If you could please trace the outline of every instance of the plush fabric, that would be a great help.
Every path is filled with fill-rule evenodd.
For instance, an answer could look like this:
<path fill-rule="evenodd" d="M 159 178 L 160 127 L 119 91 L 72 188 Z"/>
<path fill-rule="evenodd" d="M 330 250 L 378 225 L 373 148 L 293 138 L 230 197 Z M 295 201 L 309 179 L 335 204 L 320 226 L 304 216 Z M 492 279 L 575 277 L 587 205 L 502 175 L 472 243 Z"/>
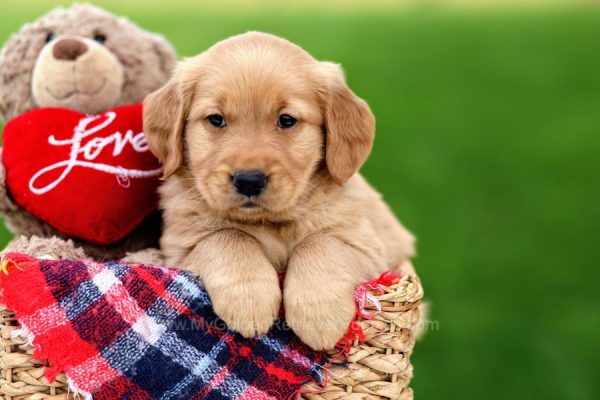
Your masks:
<path fill-rule="evenodd" d="M 110 244 L 121 240 L 134 230 L 148 215 L 157 209 L 157 190 L 161 169 L 158 161 L 149 150 L 142 129 L 142 104 L 120 107 L 97 116 L 90 116 L 71 110 L 54 108 L 36 109 L 11 120 L 6 126 L 3 134 L 4 144 L 2 159 L 6 172 L 7 187 L 15 201 L 30 213 L 49 224 L 63 235 L 82 239 L 97 244 Z"/>
<path fill-rule="evenodd" d="M 48 106 L 67 108 L 82 112 L 95 114 L 106 111 L 113 107 L 141 102 L 148 94 L 161 87 L 170 77 L 177 57 L 172 46 L 163 36 L 146 30 L 126 18 L 89 4 L 75 4 L 66 8 L 58 7 L 26 24 L 7 39 L 0 51 L 0 120 L 4 123 L 34 109 Z M 40 247 L 48 247 L 55 236 L 71 241 L 85 252 L 86 257 L 100 259 L 120 259 L 126 255 L 157 246 L 161 231 L 162 219 L 158 211 L 149 215 L 137 228 L 123 239 L 107 245 L 93 243 L 77 237 L 63 235 L 46 222 L 36 217 L 16 203 L 6 187 L 5 170 L 0 163 L 0 215 L 9 230 L 17 236 L 39 236 Z M 88 52 L 74 61 L 58 60 L 58 64 L 47 58 L 62 38 L 78 39 L 89 44 Z M 104 64 L 107 60 L 114 64 L 112 68 Z M 50 241 L 44 246 L 40 243 L 46 238 Z M 53 98 L 48 98 L 47 94 L 54 94 Z M 115 68 L 114 61 L 121 65 Z"/>
<path fill-rule="evenodd" d="M 321 370 L 327 360 L 322 353 L 314 351 L 299 341 L 281 320 L 266 335 L 249 340 L 227 330 L 213 312 L 208 295 L 194 276 L 184 271 L 140 265 L 128 265 L 116 262 L 100 263 L 90 261 L 40 260 L 16 253 L 4 255 L 0 276 L 1 302 L 14 312 L 36 349 L 35 358 L 47 359 L 52 367 L 45 372 L 50 379 L 63 370 L 69 379 L 72 389 L 91 399 L 230 399 L 265 400 L 288 399 L 294 396 L 305 382 L 312 378 L 322 380 Z"/>
<path fill-rule="evenodd" d="M 66 36 L 93 39 L 96 34 L 103 34 L 106 38 L 102 46 L 114 54 L 124 69 L 124 79 L 122 87 L 122 95 L 117 105 L 131 104 L 142 101 L 145 96 L 163 85 L 171 75 L 176 59 L 174 48 L 162 36 L 145 30 L 126 18 L 89 4 L 75 4 L 67 8 L 58 7 L 31 23 L 26 24 L 9 38 L 0 52 L 0 120 L 9 120 L 21 114 L 41 106 L 32 95 L 32 76 L 40 53 L 47 44 L 48 33 L 53 33 L 55 37 Z"/>

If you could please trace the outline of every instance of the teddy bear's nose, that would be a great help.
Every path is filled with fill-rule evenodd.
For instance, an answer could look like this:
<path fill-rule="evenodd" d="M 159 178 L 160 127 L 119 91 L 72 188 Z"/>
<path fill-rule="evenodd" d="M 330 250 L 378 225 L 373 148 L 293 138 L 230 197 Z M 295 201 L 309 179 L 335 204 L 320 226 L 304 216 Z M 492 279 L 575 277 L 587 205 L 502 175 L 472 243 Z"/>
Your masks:
<path fill-rule="evenodd" d="M 56 59 L 61 60 L 73 61 L 86 52 L 88 48 L 86 44 L 79 40 L 75 39 L 68 38 L 64 38 L 56 42 L 53 47 L 53 54 Z"/>

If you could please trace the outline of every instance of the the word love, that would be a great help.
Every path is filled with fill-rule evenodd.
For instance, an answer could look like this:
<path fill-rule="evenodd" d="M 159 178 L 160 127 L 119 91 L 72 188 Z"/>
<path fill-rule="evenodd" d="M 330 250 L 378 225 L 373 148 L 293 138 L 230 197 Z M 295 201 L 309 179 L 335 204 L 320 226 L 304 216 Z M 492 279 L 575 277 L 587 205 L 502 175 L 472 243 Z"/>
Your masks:
<path fill-rule="evenodd" d="M 148 152 L 149 148 L 143 132 L 135 133 L 131 130 L 127 130 L 124 134 L 118 131 L 106 136 L 93 136 L 106 129 L 111 125 L 117 116 L 113 111 L 95 116 L 88 116 L 81 119 L 73 131 L 72 137 L 67 139 L 57 139 L 53 134 L 48 137 L 48 144 L 59 147 L 64 146 L 69 146 L 68 158 L 50 165 L 41 169 L 30 178 L 29 188 L 33 193 L 40 195 L 49 192 L 57 186 L 77 167 L 91 169 L 109 174 L 115 175 L 119 184 L 128 187 L 130 178 L 144 178 L 158 176 L 163 172 L 161 168 L 146 170 L 124 168 L 117 163 L 117 157 L 122 154 L 126 146 L 130 146 L 135 152 L 140 153 Z M 105 151 L 110 151 L 110 146 L 115 164 L 96 162 L 100 154 Z M 60 174 L 52 181 L 44 185 L 38 185 L 39 181 L 50 173 L 53 177 L 58 173 L 54 170 L 59 170 Z M 92 126 L 92 123 L 100 122 Z"/>

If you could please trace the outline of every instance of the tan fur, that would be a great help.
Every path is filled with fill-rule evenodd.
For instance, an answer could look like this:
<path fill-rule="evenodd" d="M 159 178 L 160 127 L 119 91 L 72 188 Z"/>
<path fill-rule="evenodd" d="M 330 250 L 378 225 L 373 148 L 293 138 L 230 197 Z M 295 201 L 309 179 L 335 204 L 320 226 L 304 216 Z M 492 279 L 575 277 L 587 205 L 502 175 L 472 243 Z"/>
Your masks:
<path fill-rule="evenodd" d="M 233 328 L 247 337 L 266 332 L 276 317 L 282 296 L 285 303 L 286 320 L 303 341 L 315 348 L 331 348 L 344 333 L 354 313 L 353 287 L 387 269 L 397 267 L 413 254 L 413 237 L 396 219 L 380 197 L 357 172 L 371 149 L 374 133 L 374 121 L 369 107 L 348 88 L 339 67 L 316 60 L 300 48 L 284 40 L 267 34 L 250 33 L 225 40 L 202 54 L 182 63 L 168 85 L 149 96 L 145 103 L 144 124 L 151 148 L 165 163 L 167 180 L 160 189 L 165 222 L 161 245 L 168 264 L 187 267 L 201 277 L 213 301 L 216 313 Z M 267 190 L 254 200 L 254 208 L 241 207 L 248 201 L 233 190 L 231 179 L 235 171 L 259 168 L 269 176 Z M 277 118 L 284 113 L 294 116 L 300 123 L 286 131 L 277 127 Z M 224 114 L 228 125 L 220 130 L 206 121 L 210 114 Z M 286 273 L 283 295 L 277 281 L 277 271 Z"/>

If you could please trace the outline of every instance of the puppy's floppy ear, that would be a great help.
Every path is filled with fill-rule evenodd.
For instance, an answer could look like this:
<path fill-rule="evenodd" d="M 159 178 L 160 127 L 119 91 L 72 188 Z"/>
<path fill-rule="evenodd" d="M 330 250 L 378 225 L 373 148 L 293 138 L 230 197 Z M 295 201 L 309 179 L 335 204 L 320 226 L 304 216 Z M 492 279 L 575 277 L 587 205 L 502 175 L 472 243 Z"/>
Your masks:
<path fill-rule="evenodd" d="M 143 112 L 143 121 L 144 129 L 150 149 L 162 163 L 164 170 L 162 179 L 168 178 L 181 166 L 183 158 L 183 136 L 186 122 L 190 96 L 185 94 L 178 73 L 161 88 L 147 96 L 144 101 Z"/>
<path fill-rule="evenodd" d="M 319 90 L 324 111 L 324 121 L 326 133 L 326 143 L 325 154 L 327 168 L 336 183 L 342 185 L 358 171 L 367 158 L 373 145 L 375 130 L 375 122 L 374 117 L 367 103 L 352 92 L 347 85 L 342 69 L 339 65 L 328 62 L 319 62 L 321 77 Z"/>

